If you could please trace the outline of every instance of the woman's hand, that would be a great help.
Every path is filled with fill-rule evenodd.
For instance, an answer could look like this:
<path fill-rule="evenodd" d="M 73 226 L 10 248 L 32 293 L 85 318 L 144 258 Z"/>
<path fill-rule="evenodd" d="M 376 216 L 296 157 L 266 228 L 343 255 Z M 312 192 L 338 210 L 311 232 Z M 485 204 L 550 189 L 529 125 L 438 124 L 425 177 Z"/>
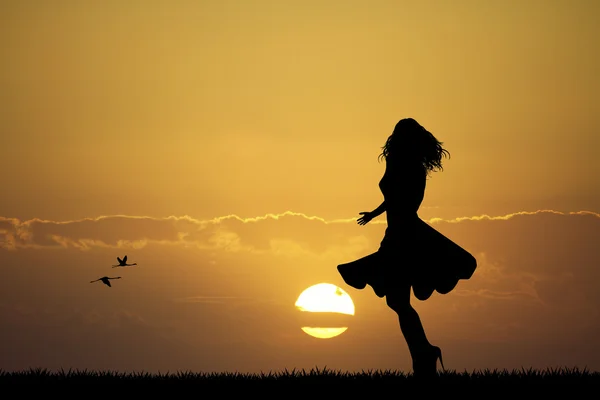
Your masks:
<path fill-rule="evenodd" d="M 357 223 L 360 225 L 364 225 L 371 221 L 373 219 L 373 215 L 372 212 L 360 212 L 359 214 L 363 216 L 359 218 L 358 217 Z"/>

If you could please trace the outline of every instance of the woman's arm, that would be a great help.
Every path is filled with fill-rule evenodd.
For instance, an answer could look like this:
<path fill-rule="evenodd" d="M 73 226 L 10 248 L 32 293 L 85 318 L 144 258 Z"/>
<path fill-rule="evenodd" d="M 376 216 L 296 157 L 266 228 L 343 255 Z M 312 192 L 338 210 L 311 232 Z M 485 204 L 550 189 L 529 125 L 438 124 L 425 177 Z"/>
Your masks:
<path fill-rule="evenodd" d="M 371 211 L 372 218 L 374 218 L 380 215 L 385 211 L 386 211 L 386 205 L 384 200 L 375 210 Z"/>
<path fill-rule="evenodd" d="M 370 212 L 362 212 L 358 213 L 363 216 L 362 217 L 358 218 L 357 223 L 360 225 L 364 225 L 371 221 L 374 218 L 378 216 L 384 212 L 386 208 L 385 201 L 383 201 L 376 209 Z"/>

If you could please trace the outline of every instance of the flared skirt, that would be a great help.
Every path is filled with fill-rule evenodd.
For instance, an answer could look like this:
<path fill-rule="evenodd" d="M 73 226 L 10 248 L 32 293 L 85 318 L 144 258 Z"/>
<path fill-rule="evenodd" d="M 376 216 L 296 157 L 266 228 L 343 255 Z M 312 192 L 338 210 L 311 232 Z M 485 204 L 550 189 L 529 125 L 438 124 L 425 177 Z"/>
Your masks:
<path fill-rule="evenodd" d="M 354 261 L 336 266 L 339 272 L 346 283 L 357 289 L 364 289 L 368 284 L 372 287 L 377 296 L 383 297 L 393 290 L 404 290 L 407 286 L 411 287 L 416 298 L 422 301 L 428 299 L 435 290 L 441 294 L 446 294 L 453 290 L 460 280 L 470 279 L 476 268 L 477 264 L 476 260 L 470 253 L 419 218 L 399 231 L 393 232 L 388 228 L 378 251 Z"/>

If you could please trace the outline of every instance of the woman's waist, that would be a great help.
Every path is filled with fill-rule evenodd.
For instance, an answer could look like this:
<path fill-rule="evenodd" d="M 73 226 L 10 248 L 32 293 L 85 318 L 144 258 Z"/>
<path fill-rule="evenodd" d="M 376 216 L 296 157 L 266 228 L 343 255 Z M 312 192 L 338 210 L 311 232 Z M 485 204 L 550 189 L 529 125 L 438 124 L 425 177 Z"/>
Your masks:
<path fill-rule="evenodd" d="M 395 211 L 390 212 L 390 210 L 386 210 L 386 215 L 387 221 L 389 226 L 398 222 L 400 223 L 404 223 L 418 220 L 419 218 L 416 210 L 414 211 Z"/>

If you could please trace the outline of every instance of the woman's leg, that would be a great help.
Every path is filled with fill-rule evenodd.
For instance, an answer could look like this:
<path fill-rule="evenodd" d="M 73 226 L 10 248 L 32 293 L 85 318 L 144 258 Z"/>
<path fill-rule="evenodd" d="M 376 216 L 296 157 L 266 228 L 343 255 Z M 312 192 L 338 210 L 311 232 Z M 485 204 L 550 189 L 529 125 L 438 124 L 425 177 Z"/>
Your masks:
<path fill-rule="evenodd" d="M 413 372 L 415 377 L 428 379 L 437 377 L 437 359 L 439 358 L 443 365 L 441 351 L 439 347 L 431 345 L 427 338 L 419 316 L 415 309 L 410 305 L 410 285 L 393 290 L 389 290 L 386 299 L 388 306 L 396 312 L 398 316 L 401 330 L 406 341 L 412 358 Z"/>
<path fill-rule="evenodd" d="M 410 303 L 410 294 L 411 286 L 407 284 L 389 291 L 386 296 L 386 301 L 388 306 L 395 311 L 399 319 L 400 328 L 408 346 L 411 355 L 414 360 L 419 351 L 430 346 L 430 344 L 426 336 L 422 323 L 418 314 Z"/>

